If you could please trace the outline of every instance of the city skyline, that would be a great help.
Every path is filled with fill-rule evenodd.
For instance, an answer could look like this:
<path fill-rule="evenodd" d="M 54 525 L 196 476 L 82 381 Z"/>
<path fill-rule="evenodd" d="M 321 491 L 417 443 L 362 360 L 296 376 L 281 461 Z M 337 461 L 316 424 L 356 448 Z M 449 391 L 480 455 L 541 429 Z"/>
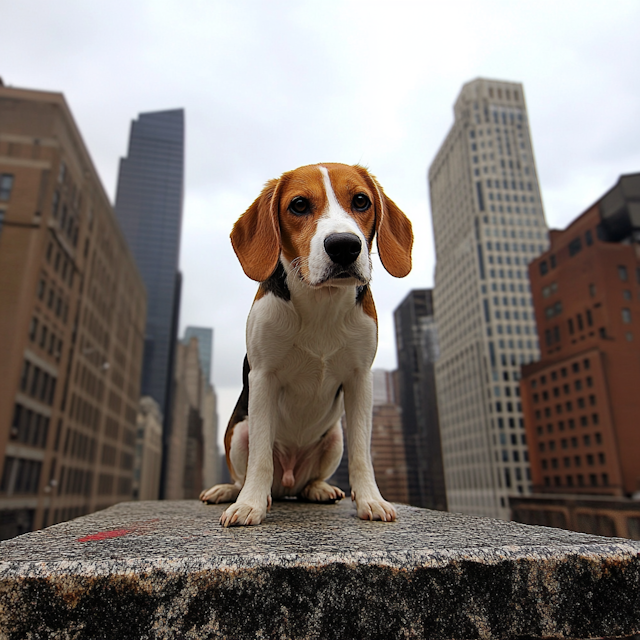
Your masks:
<path fill-rule="evenodd" d="M 376 265 L 373 287 L 380 320 L 380 345 L 375 367 L 395 369 L 392 312 L 410 289 L 432 286 L 433 252 L 424 173 L 451 121 L 451 98 L 463 83 L 480 76 L 521 81 L 526 88 L 544 203 L 551 227 L 564 227 L 577 211 L 587 208 L 618 176 L 640 167 L 640 136 L 635 115 L 640 108 L 640 91 L 630 79 L 640 57 L 640 44 L 632 27 L 640 18 L 640 6 L 631 2 L 522 6 L 502 2 L 394 5 L 348 2 L 331 5 L 285 2 L 200 5 L 190 13 L 176 3 L 134 7 L 114 1 L 107 6 L 65 1 L 57 5 L 28 0 L 10 5 L 2 12 L 6 33 L 0 45 L 1 74 L 7 85 L 61 90 L 66 95 L 112 201 L 119 157 L 125 154 L 129 122 L 135 113 L 185 106 L 189 115 L 187 136 L 185 220 L 180 268 L 185 274 L 181 333 L 187 324 L 215 327 L 217 336 L 214 381 L 221 397 L 237 398 L 244 347 L 244 321 L 256 286 L 243 275 L 227 238 L 232 225 L 255 197 L 265 181 L 303 163 L 331 160 L 366 163 L 413 222 L 417 237 L 413 273 L 404 281 L 393 280 Z M 222 423 L 228 418 L 228 410 L 220 409 Z"/>

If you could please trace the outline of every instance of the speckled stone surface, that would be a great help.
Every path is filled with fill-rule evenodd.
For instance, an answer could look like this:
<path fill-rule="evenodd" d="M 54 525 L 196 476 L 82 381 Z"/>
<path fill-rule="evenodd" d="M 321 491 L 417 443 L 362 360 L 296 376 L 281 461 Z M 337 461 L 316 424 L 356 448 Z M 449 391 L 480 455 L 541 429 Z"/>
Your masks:
<path fill-rule="evenodd" d="M 632 635 L 640 630 L 640 543 L 400 506 L 397 523 L 360 522 L 351 503 L 316 505 L 293 502 L 275 503 L 265 523 L 259 527 L 222 529 L 217 522 L 223 506 L 205 506 L 195 501 L 124 503 L 101 512 L 0 543 L 0 638 L 31 638 L 157 638 L 178 639 L 311 638 L 321 640 L 420 638 L 583 638 Z"/>

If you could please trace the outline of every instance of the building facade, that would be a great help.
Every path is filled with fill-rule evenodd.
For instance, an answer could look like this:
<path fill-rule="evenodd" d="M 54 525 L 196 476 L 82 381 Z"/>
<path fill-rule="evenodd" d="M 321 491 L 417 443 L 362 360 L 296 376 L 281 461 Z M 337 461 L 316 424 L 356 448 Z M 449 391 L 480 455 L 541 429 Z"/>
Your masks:
<path fill-rule="evenodd" d="M 164 417 L 164 452 L 163 461 L 167 459 L 167 451 L 172 403 L 172 383 L 178 327 L 181 284 L 181 275 L 178 270 L 182 217 L 184 182 L 184 110 L 175 110 L 140 114 L 132 123 L 127 157 L 121 159 L 119 171 L 115 209 L 117 216 L 146 286 L 148 297 L 148 307 L 142 380 L 142 395 L 152 397 L 159 405 Z"/>
<path fill-rule="evenodd" d="M 160 477 L 162 457 L 162 416 L 158 404 L 149 396 L 140 398 L 137 420 L 136 443 L 136 450 L 134 466 L 133 493 L 133 498 L 139 500 L 159 500 L 160 488 Z"/>
<path fill-rule="evenodd" d="M 177 345 L 174 375 L 174 401 L 164 494 L 167 499 L 184 499 L 197 498 L 202 490 L 219 482 L 220 474 L 219 464 L 220 460 L 217 443 L 215 394 L 201 367 L 198 339 L 194 335 L 188 342 L 180 341 Z"/>
<path fill-rule="evenodd" d="M 407 466 L 407 478 L 410 504 L 431 509 L 447 510 L 447 503 L 441 445 L 435 377 L 435 365 L 438 358 L 438 342 L 433 309 L 433 295 L 430 289 L 412 290 L 394 312 L 398 369 L 398 403 L 401 407 L 402 422 Z"/>
<path fill-rule="evenodd" d="M 0 465 L 0 537 L 5 538 L 85 514 L 131 498 L 136 420 L 146 314 L 145 287 L 63 94 L 0 87 L 0 252 Z"/>
<path fill-rule="evenodd" d="M 536 360 L 539 355 L 533 310 L 527 275 L 527 264 L 547 248 L 547 231 L 538 182 L 523 89 L 519 83 L 477 79 L 464 85 L 454 107 L 455 121 L 429 169 L 429 188 L 436 253 L 434 308 L 441 354 L 435 366 L 441 439 L 449 510 L 503 518 L 509 518 L 508 495 L 529 493 L 531 483 L 519 385 L 520 365 Z"/>
<path fill-rule="evenodd" d="M 402 423 L 402 411 L 397 402 L 398 393 L 397 388 L 397 372 L 391 372 L 383 370 L 372 370 L 373 388 L 373 403 L 371 449 L 372 462 L 377 484 L 384 498 L 388 501 L 409 504 L 409 499 L 405 447 Z"/>
<path fill-rule="evenodd" d="M 529 270 L 542 352 L 540 361 L 524 367 L 521 385 L 527 435 L 530 444 L 531 466 L 534 491 L 548 493 L 603 495 L 640 498 L 640 326 L 640 174 L 622 176 L 615 186 L 564 230 L 551 232 L 549 250 L 530 265 Z"/>

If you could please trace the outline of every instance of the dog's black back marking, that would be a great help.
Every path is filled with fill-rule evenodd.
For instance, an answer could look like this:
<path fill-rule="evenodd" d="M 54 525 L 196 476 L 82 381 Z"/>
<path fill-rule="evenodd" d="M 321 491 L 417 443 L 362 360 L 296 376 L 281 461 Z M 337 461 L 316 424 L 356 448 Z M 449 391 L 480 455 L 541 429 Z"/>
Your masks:
<path fill-rule="evenodd" d="M 235 407 L 229 422 L 229 426 L 231 426 L 239 423 L 246 419 L 248 415 L 249 389 L 249 374 L 250 368 L 247 355 L 245 355 L 243 366 L 243 388 Z"/>
<path fill-rule="evenodd" d="M 278 261 L 277 267 L 269 278 L 261 283 L 260 284 L 260 289 L 263 294 L 270 293 L 289 302 L 290 300 L 290 293 L 286 281 L 286 274 L 283 265 Z"/>

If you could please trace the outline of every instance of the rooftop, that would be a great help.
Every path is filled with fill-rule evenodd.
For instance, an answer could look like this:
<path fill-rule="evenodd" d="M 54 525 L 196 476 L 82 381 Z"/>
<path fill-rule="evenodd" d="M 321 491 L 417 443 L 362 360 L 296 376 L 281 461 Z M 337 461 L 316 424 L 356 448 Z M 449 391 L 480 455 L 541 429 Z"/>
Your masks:
<path fill-rule="evenodd" d="M 326 639 L 381 638 L 552 638 L 624 636 L 640 632 L 640 543 L 398 505 L 398 521 L 393 523 L 358 521 L 352 504 L 322 505 L 288 502 L 275 503 L 263 526 L 223 529 L 217 521 L 224 506 L 205 506 L 195 501 L 124 503 L 97 513 L 0 543 L 0 638 L 310 638 Z"/>

